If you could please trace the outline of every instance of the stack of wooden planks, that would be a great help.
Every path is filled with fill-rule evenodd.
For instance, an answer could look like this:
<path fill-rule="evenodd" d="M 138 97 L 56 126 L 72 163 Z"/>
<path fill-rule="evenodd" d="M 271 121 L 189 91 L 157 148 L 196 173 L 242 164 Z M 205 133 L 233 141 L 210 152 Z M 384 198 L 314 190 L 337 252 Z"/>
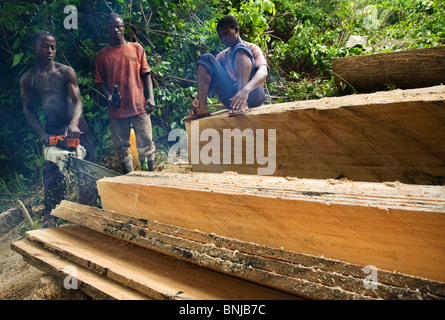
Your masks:
<path fill-rule="evenodd" d="M 114 210 L 105 210 L 63 201 L 51 214 L 73 223 L 73 226 L 27 232 L 27 240 L 14 244 L 15 249 L 36 266 L 50 271 L 55 268 L 60 273 L 68 265 L 74 265 L 86 274 L 90 271 L 100 280 L 81 279 L 85 291 L 98 299 L 108 295 L 113 298 L 193 299 L 445 299 L 444 274 L 442 268 L 444 257 L 443 217 L 445 213 L 444 203 L 437 199 L 444 190 L 432 186 L 427 194 L 420 194 L 413 186 L 388 185 L 386 190 L 373 190 L 379 186 L 365 185 L 343 181 L 327 185 L 315 193 L 310 188 L 315 181 L 288 181 L 278 177 L 239 188 L 253 176 L 228 175 L 222 183 L 220 174 L 165 174 L 139 173 L 120 177 L 101 180 L 99 186 L 101 197 Z M 366 282 L 370 273 L 375 271 L 374 290 L 367 289 Z M 268 201 L 282 201 L 284 205 L 268 204 Z M 407 195 L 415 195 L 415 201 L 407 199 Z M 425 218 L 428 213 L 432 215 L 419 224 L 419 219 Z M 259 210 L 253 203 L 265 206 Z M 132 204 L 122 208 L 118 203 Z M 305 190 L 291 189 L 297 185 Z M 118 283 L 125 288 L 114 288 Z"/>
<path fill-rule="evenodd" d="M 444 190 L 440 187 L 431 187 L 427 190 L 399 184 L 382 187 L 377 184 L 343 182 L 333 182 L 320 187 L 320 181 L 303 181 L 269 177 L 260 182 L 251 176 L 209 174 L 161 174 L 139 173 L 100 181 L 99 189 L 104 200 L 113 211 L 96 209 L 65 202 L 55 210 L 54 215 L 87 227 L 202 266 L 310 299 L 438 299 L 445 295 L 443 264 L 445 243 L 443 234 L 445 207 L 442 197 Z M 364 284 L 367 274 L 363 268 L 373 265 L 378 271 L 378 290 L 367 290 Z M 122 207 L 123 199 L 132 205 Z M 425 221 L 420 225 L 418 220 L 426 217 Z"/>
<path fill-rule="evenodd" d="M 281 299 L 445 299 L 445 138 L 445 86 L 384 92 L 262 106 L 241 117 L 229 118 L 225 111 L 187 124 L 188 147 L 193 173 L 164 173 L 134 172 L 128 175 L 98 180 L 98 187 L 103 209 L 63 201 L 51 214 L 69 222 L 68 226 L 27 232 L 26 238 L 11 245 L 29 262 L 66 280 L 75 277 L 80 289 L 97 299 Z"/>
<path fill-rule="evenodd" d="M 154 299 L 158 300 L 173 299 L 188 300 L 221 299 L 226 300 L 241 299 L 245 300 L 272 299 L 295 299 L 296 297 L 282 292 L 221 274 L 156 252 L 131 243 L 104 235 L 79 225 L 37 230 L 27 233 L 27 239 L 14 243 L 12 248 L 22 254 L 26 260 L 38 268 L 55 274 L 68 283 L 67 289 L 73 289 L 72 278 L 75 278 L 77 283 L 75 289 L 79 289 L 96 299 L 143 300 Z"/>
<path fill-rule="evenodd" d="M 373 183 L 331 180 L 301 179 L 274 177 L 260 177 L 248 175 L 195 173 L 191 174 L 148 174 L 142 172 L 115 178 L 107 178 L 97 182 L 104 209 L 144 219 L 155 220 L 163 223 L 265 245 L 275 248 L 327 257 L 364 265 L 374 264 L 380 268 L 399 271 L 438 280 L 445 281 L 445 270 L 441 267 L 445 262 L 445 187 L 408 185 L 397 183 Z"/>
<path fill-rule="evenodd" d="M 64 201 L 51 214 L 75 224 L 67 227 L 29 231 L 26 239 L 12 246 L 29 261 L 40 268 L 66 277 L 69 273 L 64 272 L 67 266 L 74 265 L 80 270 L 82 288 L 94 298 L 206 299 L 445 299 L 445 187 L 408 185 L 399 183 L 377 183 L 273 177 L 260 177 L 230 173 L 219 174 L 199 173 L 159 173 L 137 172 L 129 175 L 99 180 L 98 187 L 104 210 Z M 372 291 L 366 284 L 371 274 L 375 275 L 374 286 Z M 233 281 L 232 290 L 222 288 Z"/>

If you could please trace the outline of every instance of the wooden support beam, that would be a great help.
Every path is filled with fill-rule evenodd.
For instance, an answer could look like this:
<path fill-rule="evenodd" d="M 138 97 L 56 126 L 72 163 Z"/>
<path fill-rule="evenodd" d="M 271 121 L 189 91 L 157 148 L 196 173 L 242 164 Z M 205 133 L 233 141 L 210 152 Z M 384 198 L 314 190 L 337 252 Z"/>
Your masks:
<path fill-rule="evenodd" d="M 236 300 L 241 299 L 250 300 L 299 299 L 296 296 L 235 278 L 194 265 L 118 239 L 109 237 L 78 225 L 39 230 L 27 232 L 27 239 L 32 242 L 38 244 L 43 248 L 73 263 L 139 292 L 153 299 L 220 300 Z"/>
<path fill-rule="evenodd" d="M 73 277 L 72 269 L 73 265 L 76 269 L 75 277 L 77 280 L 78 289 L 87 295 L 97 300 L 149 300 L 149 297 L 129 288 L 117 283 L 98 274 L 91 272 L 84 268 L 68 260 L 62 258 L 56 254 L 47 250 L 36 244 L 25 239 L 11 244 L 12 249 L 22 255 L 26 261 L 35 267 L 45 272 L 51 273 L 61 279 L 61 284 L 66 277 Z"/>
<path fill-rule="evenodd" d="M 188 139 L 188 151 L 193 171 L 219 173 L 230 171 L 246 174 L 321 179 L 347 178 L 352 180 L 374 182 L 399 181 L 403 183 L 431 185 L 443 185 L 445 181 L 445 98 L 445 85 L 428 88 L 382 92 L 346 96 L 262 106 L 254 109 L 244 116 L 229 118 L 226 112 L 220 112 L 209 117 L 186 123 Z"/>
<path fill-rule="evenodd" d="M 209 268 L 251 281 L 280 289 L 287 292 L 312 299 L 369 299 L 373 298 L 384 299 L 437 299 L 445 296 L 445 284 L 381 270 L 375 270 L 378 274 L 378 290 L 368 290 L 363 283 L 368 274 L 363 272 L 364 267 L 330 259 L 281 250 L 211 234 L 164 224 L 154 221 L 139 219 L 113 212 L 64 201 L 51 212 L 57 217 L 118 238 Z"/>
<path fill-rule="evenodd" d="M 126 215 L 235 239 L 259 244 L 274 248 L 329 258 L 364 266 L 373 265 L 380 269 L 398 272 L 444 282 L 445 274 L 443 267 L 445 260 L 445 186 L 421 186 L 392 183 L 385 184 L 331 180 L 298 179 L 230 174 L 166 174 L 138 172 L 124 176 L 99 180 L 98 187 L 104 209 Z"/>
<path fill-rule="evenodd" d="M 386 90 L 393 86 L 400 89 L 410 89 L 426 87 L 445 84 L 445 46 L 437 47 L 418 49 L 384 53 L 337 58 L 332 60 L 334 77 L 337 86 L 340 90 L 345 86 L 349 85 L 359 92 L 370 92 L 382 90 Z"/>

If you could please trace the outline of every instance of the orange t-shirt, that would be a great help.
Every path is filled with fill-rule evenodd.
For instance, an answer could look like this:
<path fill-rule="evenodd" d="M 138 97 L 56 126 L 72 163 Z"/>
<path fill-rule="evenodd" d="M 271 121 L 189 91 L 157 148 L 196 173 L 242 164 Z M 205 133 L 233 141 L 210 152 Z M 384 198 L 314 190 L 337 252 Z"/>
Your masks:
<path fill-rule="evenodd" d="M 151 72 L 147 62 L 144 48 L 139 43 L 128 43 L 121 47 L 114 47 L 108 46 L 99 51 L 96 58 L 96 66 L 95 83 L 104 83 L 111 94 L 113 91 L 113 86 L 117 83 L 121 96 L 121 104 L 119 108 L 109 107 L 108 109 L 110 118 L 125 118 L 141 114 L 145 112 L 145 102 L 144 89 L 142 75 Z"/>

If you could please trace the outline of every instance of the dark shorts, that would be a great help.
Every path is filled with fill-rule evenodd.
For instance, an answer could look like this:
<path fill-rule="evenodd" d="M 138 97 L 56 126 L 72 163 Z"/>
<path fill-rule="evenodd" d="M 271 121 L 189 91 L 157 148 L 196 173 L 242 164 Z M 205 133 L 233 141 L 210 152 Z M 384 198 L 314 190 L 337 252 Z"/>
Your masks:
<path fill-rule="evenodd" d="M 233 83 L 223 67 L 211 53 L 205 53 L 199 59 L 196 65 L 201 65 L 205 67 L 211 77 L 211 82 L 210 87 L 216 94 L 220 102 L 223 103 L 226 108 L 230 108 L 231 98 L 238 92 L 238 88 Z M 247 102 L 249 108 L 260 106 L 265 102 L 265 95 L 263 86 L 262 85 L 250 92 Z M 243 51 L 251 60 L 253 66 L 250 78 L 252 78 L 256 71 L 256 68 L 252 53 L 247 45 L 243 43 L 239 43 L 235 47 L 232 54 L 233 58 L 239 51 Z"/>

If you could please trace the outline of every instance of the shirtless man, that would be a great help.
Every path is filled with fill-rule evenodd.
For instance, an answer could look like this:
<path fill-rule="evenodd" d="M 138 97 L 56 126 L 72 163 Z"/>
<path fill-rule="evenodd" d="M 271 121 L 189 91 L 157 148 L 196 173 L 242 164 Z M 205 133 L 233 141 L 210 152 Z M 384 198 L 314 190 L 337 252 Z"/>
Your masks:
<path fill-rule="evenodd" d="M 45 31 L 39 31 L 34 36 L 32 43 L 36 58 L 36 65 L 25 73 L 20 79 L 21 97 L 24 114 L 29 124 L 38 135 L 44 145 L 49 145 L 49 137 L 56 135 L 66 135 L 74 139 L 79 138 L 87 151 L 86 160 L 95 162 L 94 150 L 89 129 L 82 115 L 82 107 L 79 88 L 75 71 L 71 67 L 55 62 L 56 46 L 56 41 L 53 35 Z M 45 196 L 44 200 L 45 208 L 44 214 L 47 225 L 51 225 L 54 221 L 49 215 L 52 209 L 66 197 L 66 180 L 64 175 L 60 173 L 56 164 L 47 161 L 45 167 L 44 178 Z M 95 206 L 97 198 L 97 191 L 95 181 L 83 175 L 78 174 L 79 203 Z M 41 106 L 46 122 L 45 129 L 41 124 L 34 109 L 36 105 Z"/>

